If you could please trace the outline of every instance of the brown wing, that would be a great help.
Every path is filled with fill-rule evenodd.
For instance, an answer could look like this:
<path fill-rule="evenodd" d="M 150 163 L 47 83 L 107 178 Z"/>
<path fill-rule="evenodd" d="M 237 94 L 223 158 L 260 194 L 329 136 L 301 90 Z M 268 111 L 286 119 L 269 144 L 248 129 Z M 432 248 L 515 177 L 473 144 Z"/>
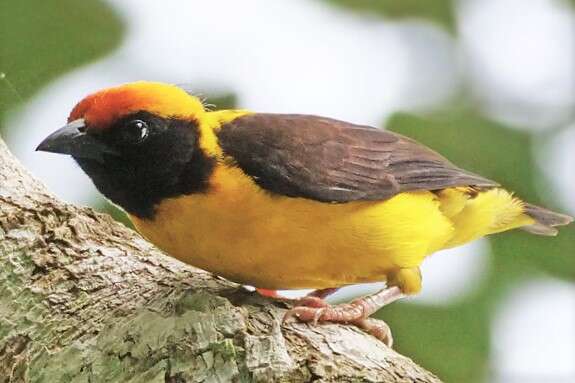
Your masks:
<path fill-rule="evenodd" d="M 217 133 L 220 144 L 225 154 L 229 155 L 245 173 L 251 176 L 260 187 L 275 194 L 312 199 L 327 202 L 344 202 L 358 200 L 375 200 L 386 199 L 400 192 L 416 190 L 435 190 L 448 187 L 473 185 L 481 187 L 498 186 L 495 182 L 458 168 L 436 152 L 408 138 L 395 133 L 316 116 L 284 114 L 253 114 L 238 118 L 222 126 Z"/>

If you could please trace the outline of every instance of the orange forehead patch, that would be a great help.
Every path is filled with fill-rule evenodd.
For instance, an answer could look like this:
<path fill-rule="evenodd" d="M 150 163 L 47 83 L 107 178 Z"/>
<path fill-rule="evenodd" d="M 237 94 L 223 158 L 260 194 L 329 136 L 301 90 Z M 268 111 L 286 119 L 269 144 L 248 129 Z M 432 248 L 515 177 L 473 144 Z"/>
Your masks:
<path fill-rule="evenodd" d="M 141 81 L 102 90 L 86 97 L 74 107 L 68 119 L 69 122 L 83 117 L 90 128 L 104 129 L 111 126 L 113 122 L 126 115 L 140 111 L 146 111 L 164 117 L 189 118 L 195 118 L 204 111 L 202 103 L 195 97 L 188 94 L 183 90 L 175 86 L 161 83 Z"/>

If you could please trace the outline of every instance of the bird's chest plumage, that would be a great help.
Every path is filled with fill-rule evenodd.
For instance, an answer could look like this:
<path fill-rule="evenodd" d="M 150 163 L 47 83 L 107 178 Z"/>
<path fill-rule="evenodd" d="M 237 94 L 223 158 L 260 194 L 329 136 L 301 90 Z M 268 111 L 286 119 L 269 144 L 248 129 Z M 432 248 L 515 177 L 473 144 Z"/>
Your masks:
<path fill-rule="evenodd" d="M 381 280 L 400 263 L 419 264 L 425 255 L 433 251 L 445 242 L 449 230 L 428 193 L 406 193 L 383 202 L 368 201 L 332 204 L 273 195 L 261 189 L 237 168 L 218 165 L 211 178 L 209 192 L 170 198 L 158 204 L 153 220 L 132 219 L 138 230 L 150 240 L 171 255 L 185 262 L 238 282 L 265 288 L 289 289 L 294 288 L 318 288 Z M 420 224 L 413 226 L 414 217 Z"/>

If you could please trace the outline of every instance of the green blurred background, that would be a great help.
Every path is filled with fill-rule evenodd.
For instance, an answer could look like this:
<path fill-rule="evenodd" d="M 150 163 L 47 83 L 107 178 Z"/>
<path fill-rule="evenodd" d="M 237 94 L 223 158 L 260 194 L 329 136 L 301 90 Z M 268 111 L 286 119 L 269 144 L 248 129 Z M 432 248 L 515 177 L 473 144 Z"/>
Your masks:
<path fill-rule="evenodd" d="M 417 299 L 392 305 L 379 313 L 392 327 L 398 351 L 410 357 L 448 382 L 575 382 L 575 323 L 558 329 L 555 324 L 575 318 L 575 295 L 575 224 L 553 239 L 516 232 L 495 236 L 482 246 L 482 268 L 467 282 L 475 285 L 459 298 L 439 302 Z M 309 0 L 315 12 L 338 15 L 344 24 L 350 19 L 353 27 L 380 25 L 400 32 L 412 26 L 430 28 L 449 43 L 454 53 L 449 57 L 457 71 L 455 83 L 446 97 L 410 106 L 409 102 L 386 108 L 384 100 L 378 125 L 412 137 L 439 151 L 458 165 L 499 181 L 529 201 L 573 214 L 573 203 L 563 196 L 575 192 L 574 139 L 574 91 L 565 99 L 550 97 L 555 104 L 537 99 L 537 83 L 515 100 L 501 88 L 485 86 L 493 69 L 476 62 L 468 44 L 465 11 L 482 5 L 497 10 L 494 1 L 418 0 Z M 92 0 L 1 0 L 0 5 L 0 133 L 25 163 L 38 138 L 59 126 L 45 126 L 34 136 L 27 135 L 29 121 L 36 107 L 52 97 L 46 87 L 56 87 L 60 78 L 94 62 L 105 63 L 92 75 L 110 82 L 132 81 L 134 75 L 180 83 L 189 79 L 163 72 L 160 64 L 151 69 L 140 59 L 130 62 L 130 50 L 123 53 L 122 48 L 131 34 L 145 33 L 147 24 L 135 22 L 127 8 L 149 7 L 151 2 L 125 4 Z M 205 57 L 199 51 L 187 57 L 189 66 L 204 65 L 217 68 L 197 86 L 218 107 L 235 106 L 253 108 L 236 83 L 211 85 L 234 42 L 233 33 L 226 41 L 219 34 L 216 14 L 212 28 L 195 37 L 221 46 L 220 55 Z M 517 1 L 505 0 L 507 7 L 527 17 L 545 8 L 561 22 L 567 22 L 565 31 L 575 32 L 573 1 L 537 0 Z M 521 314 L 521 307 L 513 311 L 512 321 L 501 320 L 501 316 L 508 306 L 536 305 L 554 296 L 554 286 L 560 286 L 564 300 L 556 300 L 544 314 L 549 320 L 532 322 Z M 249 43 L 261 48 L 261 55 L 269 55 L 266 66 L 273 65 L 284 54 L 297 56 L 298 44 L 288 45 L 283 51 L 267 49 L 275 43 L 257 15 L 248 13 L 245 23 L 262 23 L 261 39 Z M 63 118 L 77 99 L 85 94 L 81 74 L 74 74 L 67 86 L 67 103 L 58 107 Z M 315 87 L 313 83 L 289 91 L 264 89 L 273 109 L 275 97 L 297 97 Z M 93 205 L 125 222 L 124 216 L 90 190 L 87 197 Z M 573 73 L 574 37 L 563 36 L 565 61 Z M 517 347 L 533 348 L 527 355 L 540 361 L 535 369 L 531 359 L 512 360 Z M 130 76 L 108 76 L 108 69 L 124 61 Z M 513 336 L 499 342 L 499 337 L 509 331 L 534 340 L 516 344 Z M 161 55 L 154 45 L 132 45 L 131 49 L 145 50 L 148 55 Z M 260 1 L 256 6 L 273 15 L 277 5 Z M 506 17 L 493 17 L 493 28 L 508 27 Z M 435 50 L 430 45 L 419 58 L 433 57 Z M 310 50 L 301 58 L 313 62 L 316 51 Z M 564 79 L 557 75 L 561 87 L 574 78 L 568 74 Z M 230 12 L 225 1 L 219 1 L 220 13 Z M 182 2 L 169 1 L 171 15 Z M 541 84 L 541 93 L 547 92 L 555 85 Z M 111 56 L 116 58 L 107 68 L 104 60 Z M 252 81 L 260 85 L 267 80 L 260 77 Z M 354 89 L 349 92 L 351 104 L 355 102 Z M 305 1 L 297 1 L 298 6 L 305 12 Z M 529 41 L 517 44 L 531 49 Z M 195 15 L 191 12 L 188 23 L 193 24 Z M 172 38 L 182 38 L 181 28 Z M 559 44 L 551 35 L 548 44 Z M 542 65 L 524 61 L 521 65 Z M 168 12 L 155 17 L 169 18 Z M 522 297 L 524 289 L 533 293 Z M 155 44 L 162 45 L 163 34 Z M 537 120 L 540 111 L 546 118 Z M 435 268 L 450 268 L 449 263 Z M 332 53 L 318 50 L 317 55 Z M 522 54 L 521 49 L 509 54 Z M 559 163 L 547 166 L 546 161 Z M 345 103 L 336 108 L 346 109 Z M 44 172 L 35 168 L 37 175 Z"/>

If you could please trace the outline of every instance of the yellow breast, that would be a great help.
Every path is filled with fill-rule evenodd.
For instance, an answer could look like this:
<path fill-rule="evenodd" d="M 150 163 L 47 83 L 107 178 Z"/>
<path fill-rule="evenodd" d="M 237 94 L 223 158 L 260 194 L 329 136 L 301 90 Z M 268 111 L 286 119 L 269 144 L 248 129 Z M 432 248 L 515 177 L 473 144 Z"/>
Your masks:
<path fill-rule="evenodd" d="M 171 255 L 185 262 L 241 283 L 272 289 L 321 288 L 357 283 L 385 280 L 388 274 L 401 268 L 417 267 L 426 256 L 443 247 L 453 235 L 452 223 L 439 209 L 439 200 L 435 194 L 426 191 L 403 193 L 385 201 L 361 201 L 339 204 L 330 204 L 299 198 L 291 198 L 272 195 L 261 189 L 239 169 L 219 164 L 212 175 L 209 193 L 183 196 L 166 200 L 157 206 L 157 213 L 152 221 L 130 217 L 138 230 L 150 240 Z"/>

